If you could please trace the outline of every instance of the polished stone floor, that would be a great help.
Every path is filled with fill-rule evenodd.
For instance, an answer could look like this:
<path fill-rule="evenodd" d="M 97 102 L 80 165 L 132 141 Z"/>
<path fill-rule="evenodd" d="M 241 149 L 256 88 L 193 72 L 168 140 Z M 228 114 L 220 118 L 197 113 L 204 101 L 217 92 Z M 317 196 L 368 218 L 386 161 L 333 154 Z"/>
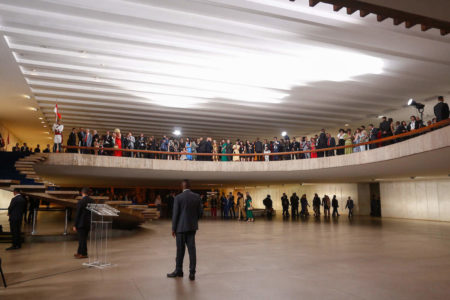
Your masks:
<path fill-rule="evenodd" d="M 390 219 L 356 218 L 351 222 L 343 216 L 336 220 L 284 221 L 280 219 L 270 221 L 259 219 L 254 223 L 216 220 L 202 220 L 197 237 L 198 261 L 197 281 L 191 283 L 187 277 L 176 279 L 166 279 L 166 273 L 174 269 L 175 242 L 170 235 L 170 223 L 165 220 L 157 221 L 127 235 L 114 239 L 111 243 L 113 268 L 105 270 L 82 267 L 80 261 L 72 258 L 76 245 L 74 241 L 26 244 L 23 249 L 13 252 L 0 251 L 4 271 L 10 286 L 6 289 L 0 288 L 0 299 L 270 299 L 450 299 L 450 223 Z"/>

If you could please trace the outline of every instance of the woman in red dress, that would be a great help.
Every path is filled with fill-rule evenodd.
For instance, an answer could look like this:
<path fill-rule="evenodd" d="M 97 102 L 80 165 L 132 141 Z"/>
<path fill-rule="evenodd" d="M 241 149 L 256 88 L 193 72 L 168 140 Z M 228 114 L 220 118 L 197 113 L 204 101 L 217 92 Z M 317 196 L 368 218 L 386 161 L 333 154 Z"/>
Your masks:
<path fill-rule="evenodd" d="M 311 138 L 311 150 L 316 150 L 316 140 L 315 138 Z M 311 158 L 317 158 L 317 152 L 311 152 Z"/>
<path fill-rule="evenodd" d="M 115 129 L 113 135 L 114 135 L 113 137 L 115 142 L 114 147 L 116 149 L 122 149 L 122 145 L 121 134 L 119 129 Z M 122 151 L 114 151 L 114 156 L 121 157 L 122 155 Z"/>

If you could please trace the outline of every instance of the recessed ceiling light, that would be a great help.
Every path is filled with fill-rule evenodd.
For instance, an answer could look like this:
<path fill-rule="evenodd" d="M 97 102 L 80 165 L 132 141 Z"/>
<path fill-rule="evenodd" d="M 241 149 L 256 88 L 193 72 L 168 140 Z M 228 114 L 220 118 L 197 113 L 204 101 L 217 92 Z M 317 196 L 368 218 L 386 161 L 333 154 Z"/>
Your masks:
<path fill-rule="evenodd" d="M 48 126 L 44 125 L 42 126 L 45 128 Z"/>
<path fill-rule="evenodd" d="M 43 120 L 43 118 L 41 117 L 38 118 L 41 120 Z"/>
<path fill-rule="evenodd" d="M 35 107 L 30 107 L 29 109 L 33 111 L 37 111 L 38 109 Z"/>
<path fill-rule="evenodd" d="M 24 97 L 24 98 L 28 99 L 32 99 L 31 98 L 30 96 L 25 94 Z"/>
<path fill-rule="evenodd" d="M 41 121 L 42 124 L 45 124 L 45 121 Z"/>
<path fill-rule="evenodd" d="M 173 133 L 176 137 L 177 136 L 181 135 L 181 131 L 179 130 L 174 130 Z"/>
<path fill-rule="evenodd" d="M 287 135 L 287 132 L 285 131 L 284 130 L 281 134 L 283 137 Z"/>
<path fill-rule="evenodd" d="M 348 124 L 343 125 L 346 127 L 347 127 L 350 125 Z"/>

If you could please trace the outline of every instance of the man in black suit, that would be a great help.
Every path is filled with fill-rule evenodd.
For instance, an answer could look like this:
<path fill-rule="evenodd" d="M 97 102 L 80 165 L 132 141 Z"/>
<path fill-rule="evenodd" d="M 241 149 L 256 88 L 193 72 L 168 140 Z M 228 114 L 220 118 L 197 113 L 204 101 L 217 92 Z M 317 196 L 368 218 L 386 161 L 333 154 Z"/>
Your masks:
<path fill-rule="evenodd" d="M 26 153 L 30 152 L 29 151 L 29 149 L 26 143 L 23 143 L 23 146 L 22 146 L 20 151 Z"/>
<path fill-rule="evenodd" d="M 415 130 L 420 128 L 419 122 L 417 121 L 415 116 L 411 116 L 410 118 L 410 122 L 407 127 L 408 131 L 410 131 Z"/>
<path fill-rule="evenodd" d="M 21 195 L 18 189 L 14 189 L 13 192 L 14 196 L 12 199 L 8 208 L 8 213 L 10 225 L 10 229 L 12 236 L 12 246 L 5 250 L 15 250 L 21 248 L 21 232 L 22 220 L 24 215 L 26 211 L 26 207 L 27 203 L 25 198 Z"/>
<path fill-rule="evenodd" d="M 211 137 L 207 137 L 205 147 L 205 152 L 203 153 L 212 153 L 213 149 L 212 143 L 212 139 Z M 208 161 L 212 161 L 212 156 L 207 156 L 203 157 L 206 158 L 203 160 Z"/>
<path fill-rule="evenodd" d="M 263 145 L 259 138 L 260 137 L 258 137 L 255 142 L 255 153 L 263 153 Z M 260 155 L 258 155 L 257 158 L 257 160 L 263 160 L 262 156 Z"/>
<path fill-rule="evenodd" d="M 299 211 L 298 212 L 299 202 L 299 198 L 296 194 L 295 191 L 291 197 L 290 196 L 290 200 L 291 210 L 292 218 L 297 217 L 298 217 Z"/>
<path fill-rule="evenodd" d="M 287 196 L 284 192 L 282 198 L 281 196 L 281 201 L 283 210 L 283 214 L 282 212 L 283 217 L 289 217 L 289 201 Z"/>
<path fill-rule="evenodd" d="M 183 263 L 185 252 L 185 248 L 187 245 L 190 261 L 189 269 L 190 271 L 189 280 L 195 280 L 196 264 L 196 256 L 195 235 L 198 228 L 198 222 L 202 209 L 200 196 L 190 190 L 190 182 L 187 180 L 183 180 L 181 185 L 183 192 L 179 194 L 175 197 L 172 221 L 172 235 L 176 240 L 177 251 L 176 258 L 176 268 L 174 272 L 167 274 L 168 278 L 183 277 Z"/>
<path fill-rule="evenodd" d="M 378 130 L 378 128 L 375 128 L 373 124 L 370 124 L 369 127 L 369 141 L 372 141 L 377 140 Z M 375 143 L 369 145 L 369 149 L 373 149 L 377 148 L 377 144 Z"/>
<path fill-rule="evenodd" d="M 103 138 L 103 148 L 105 148 L 104 155 L 112 155 L 112 152 L 110 151 L 106 151 L 106 149 L 113 148 L 114 146 L 114 144 L 113 137 L 111 136 L 109 131 L 106 131 L 106 135 Z"/>
<path fill-rule="evenodd" d="M 325 131 L 325 129 L 322 129 L 318 139 L 318 142 L 317 149 L 323 149 L 327 147 L 327 139 Z M 324 157 L 324 152 L 322 151 L 318 152 L 317 153 L 317 157 Z"/>
<path fill-rule="evenodd" d="M 76 146 L 77 144 L 77 136 L 75 128 L 72 128 L 72 132 L 69 135 L 68 141 L 67 142 L 67 146 Z M 77 153 L 77 149 L 67 149 L 67 152 L 72 153 Z"/>
<path fill-rule="evenodd" d="M 88 204 L 94 202 L 89 196 L 89 188 L 85 187 L 81 190 L 82 197 L 77 204 L 77 208 L 76 212 L 75 223 L 72 230 L 78 233 L 79 246 L 76 254 L 73 256 L 78 259 L 86 258 L 88 257 L 87 248 L 87 238 L 90 230 L 91 212 L 87 208 Z"/>
<path fill-rule="evenodd" d="M 353 215 L 354 202 L 349 195 L 345 208 L 347 209 L 348 207 L 349 211 L 348 217 L 350 218 L 354 216 Z"/>
<path fill-rule="evenodd" d="M 12 148 L 12 152 L 20 152 L 21 148 L 20 149 L 19 143 L 15 143 L 17 144 Z"/>
<path fill-rule="evenodd" d="M 379 126 L 379 130 L 381 131 L 381 138 L 392 136 L 392 133 L 390 124 L 386 117 L 384 117 L 383 116 L 382 121 Z M 388 142 L 384 142 L 383 145 L 387 145 L 391 143 L 389 140 Z"/>
<path fill-rule="evenodd" d="M 327 148 L 332 148 L 336 146 L 336 142 L 334 137 L 330 136 L 332 135 L 328 133 L 326 134 L 327 140 Z M 335 150 L 329 150 L 326 152 L 326 156 L 334 156 L 335 154 Z"/>
<path fill-rule="evenodd" d="M 436 122 L 437 122 L 448 119 L 449 117 L 449 107 L 447 103 L 444 103 L 444 98 L 443 96 L 439 96 L 438 98 L 438 102 L 434 107 L 434 113 L 436 117 Z"/>

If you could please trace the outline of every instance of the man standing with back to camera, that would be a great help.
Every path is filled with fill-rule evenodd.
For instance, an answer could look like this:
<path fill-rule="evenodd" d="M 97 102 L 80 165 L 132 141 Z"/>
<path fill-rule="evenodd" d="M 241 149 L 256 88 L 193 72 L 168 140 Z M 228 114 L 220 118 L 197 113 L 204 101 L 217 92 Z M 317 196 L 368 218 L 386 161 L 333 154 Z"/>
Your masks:
<path fill-rule="evenodd" d="M 87 239 L 90 229 L 91 216 L 91 212 L 87 208 L 88 204 L 94 202 L 89 196 L 89 188 L 85 187 L 81 191 L 82 197 L 77 204 L 77 208 L 76 212 L 75 223 L 73 227 L 73 231 L 78 233 L 79 246 L 77 252 L 74 256 L 75 258 L 79 259 L 88 258 L 87 247 Z"/>
<path fill-rule="evenodd" d="M 176 254 L 176 267 L 174 272 L 167 274 L 169 278 L 183 277 L 183 263 L 186 245 L 187 246 L 190 260 L 189 269 L 190 271 L 189 280 L 195 280 L 196 266 L 196 256 L 195 235 L 198 228 L 198 220 L 201 214 L 202 207 L 199 195 L 190 190 L 191 186 L 189 180 L 183 180 L 181 185 L 182 187 L 182 192 L 175 197 L 172 220 L 172 235 L 176 240 L 177 251 Z"/>

